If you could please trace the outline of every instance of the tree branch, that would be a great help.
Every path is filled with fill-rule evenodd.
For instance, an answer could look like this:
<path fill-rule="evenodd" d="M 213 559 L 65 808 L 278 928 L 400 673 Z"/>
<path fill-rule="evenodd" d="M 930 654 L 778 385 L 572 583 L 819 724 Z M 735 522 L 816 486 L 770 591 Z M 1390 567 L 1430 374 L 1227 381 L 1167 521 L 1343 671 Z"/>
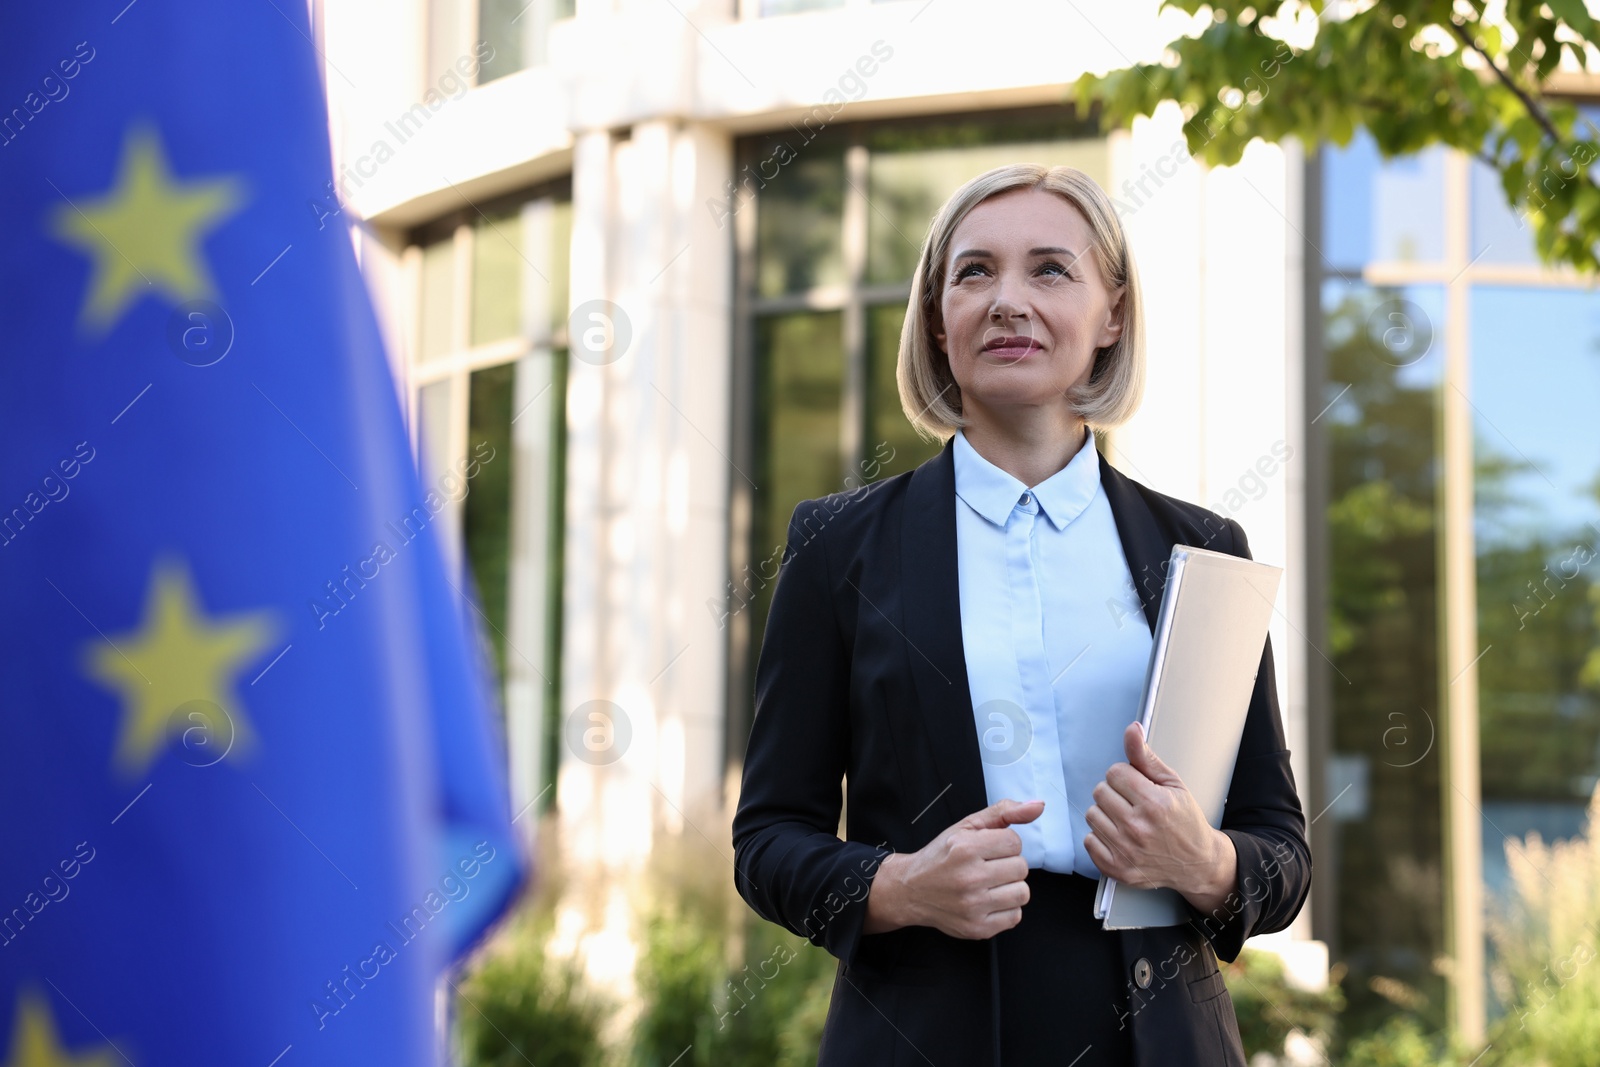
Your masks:
<path fill-rule="evenodd" d="M 1548 136 L 1553 144 L 1560 145 L 1561 137 L 1548 118 L 1531 97 L 1478 46 L 1462 25 L 1453 20 L 1447 20 L 1453 32 L 1467 48 L 1479 55 L 1495 74 L 1499 81 L 1521 101 L 1528 112 Z"/>

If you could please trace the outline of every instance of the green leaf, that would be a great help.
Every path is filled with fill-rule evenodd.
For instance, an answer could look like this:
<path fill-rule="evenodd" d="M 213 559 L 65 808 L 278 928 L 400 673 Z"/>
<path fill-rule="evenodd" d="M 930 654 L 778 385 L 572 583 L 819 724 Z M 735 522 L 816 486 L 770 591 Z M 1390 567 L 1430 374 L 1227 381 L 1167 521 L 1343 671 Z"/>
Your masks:
<path fill-rule="evenodd" d="M 1296 51 L 1260 32 L 1257 18 L 1242 26 L 1237 19 L 1243 9 L 1225 3 L 1221 21 L 1197 22 L 1196 35 L 1168 43 L 1174 67 L 1158 63 L 1076 80 L 1073 106 L 1081 113 L 1098 100 L 1104 130 L 1126 127 L 1167 100 L 1177 101 L 1185 113 L 1184 132 L 1192 155 L 1212 166 L 1235 163 L 1252 139 L 1350 142 L 1358 128 L 1367 128 L 1386 159 L 1440 144 L 1493 159 L 1509 201 L 1525 203 L 1538 217 L 1538 246 L 1545 261 L 1595 271 L 1600 240 L 1600 200 L 1588 183 L 1552 179 L 1553 169 L 1573 143 L 1574 109 L 1529 90 L 1567 148 L 1559 154 L 1519 93 L 1465 65 L 1461 49 L 1430 55 L 1412 46 L 1425 27 L 1442 27 L 1454 39 L 1447 20 L 1468 6 L 1478 18 L 1465 27 L 1510 79 L 1529 86 L 1560 62 L 1561 52 L 1574 46 L 1555 37 L 1562 26 L 1587 39 L 1595 30 L 1582 0 L 1506 0 L 1502 25 L 1483 23 L 1484 0 L 1392 0 L 1332 20 L 1322 14 L 1327 6 L 1318 0 L 1307 5 L 1319 16 L 1315 37 Z M 1236 110 L 1218 104 L 1218 94 L 1228 87 L 1244 87 L 1256 100 Z M 1195 14 L 1208 6 L 1198 0 L 1164 0 L 1163 7 Z M 1253 6 L 1258 15 L 1280 13 L 1284 0 Z M 1394 18 L 1403 13 L 1405 26 L 1395 27 Z"/>
<path fill-rule="evenodd" d="M 1545 0 L 1549 7 L 1558 18 L 1573 30 L 1588 40 L 1593 38 L 1595 31 L 1594 21 L 1588 12 L 1583 0 Z"/>

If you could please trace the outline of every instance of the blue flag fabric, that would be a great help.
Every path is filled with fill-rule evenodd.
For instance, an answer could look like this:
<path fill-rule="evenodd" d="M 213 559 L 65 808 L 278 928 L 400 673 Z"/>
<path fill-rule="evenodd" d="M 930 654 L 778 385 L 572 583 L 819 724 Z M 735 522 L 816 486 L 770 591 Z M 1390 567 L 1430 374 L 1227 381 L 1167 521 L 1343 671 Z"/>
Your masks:
<path fill-rule="evenodd" d="M 504 909 L 529 872 L 511 827 L 483 672 L 464 623 L 466 582 L 448 572 L 438 541 L 437 499 L 417 479 L 376 323 L 344 226 L 321 225 L 331 172 L 319 58 L 302 1 L 27 4 L 9 11 L 0 44 L 0 199 L 7 223 L 0 253 L 0 589 L 0 1064 L 420 1064 L 436 1062 L 434 993 L 438 977 Z"/>

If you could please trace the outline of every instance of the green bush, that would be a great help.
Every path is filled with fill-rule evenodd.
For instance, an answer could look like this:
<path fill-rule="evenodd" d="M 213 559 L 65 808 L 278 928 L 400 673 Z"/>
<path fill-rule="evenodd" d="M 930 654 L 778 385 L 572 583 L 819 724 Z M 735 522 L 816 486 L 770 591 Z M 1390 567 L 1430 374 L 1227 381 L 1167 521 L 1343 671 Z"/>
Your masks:
<path fill-rule="evenodd" d="M 1505 1009 L 1490 1035 L 1499 1062 L 1559 1067 L 1586 1067 L 1600 1060 L 1600 966 L 1596 966 L 1596 932 L 1600 925 L 1600 792 L 1598 788 L 1590 801 L 1588 834 L 1548 846 L 1534 833 L 1524 841 L 1507 842 L 1506 852 L 1515 892 L 1491 911 L 1488 927 L 1494 952 L 1491 974 L 1493 990 Z"/>
<path fill-rule="evenodd" d="M 1498 1009 L 1487 1047 L 1470 1050 L 1429 1032 L 1413 1017 L 1393 1018 L 1377 1032 L 1351 1039 L 1339 1067 L 1588 1067 L 1600 1062 L 1600 967 L 1595 966 L 1600 918 L 1600 788 L 1590 799 L 1587 834 L 1548 846 L 1536 834 L 1505 844 L 1513 889 L 1507 898 L 1492 902 L 1487 927 L 1492 948 L 1490 978 Z"/>
<path fill-rule="evenodd" d="M 1415 1018 L 1408 1016 L 1391 1017 L 1377 1032 L 1352 1040 L 1339 1061 L 1340 1067 L 1436 1067 L 1463 1062 L 1445 1050 L 1441 1038 L 1427 1033 Z"/>
<path fill-rule="evenodd" d="M 685 1067 L 703 1062 L 701 1056 L 708 1053 L 715 1037 L 706 1012 L 723 969 L 724 942 L 707 915 L 699 914 L 700 922 L 693 921 L 694 911 L 668 907 L 648 920 L 644 934 L 644 949 L 635 972 L 643 1007 L 635 1035 L 634 1062 L 640 1067 L 665 1067 L 676 1062 Z M 692 1050 L 689 1057 L 681 1058 L 685 1050 Z M 692 1054 L 694 1048 L 701 1049 L 701 1055 Z"/>
<path fill-rule="evenodd" d="M 836 968 L 835 958 L 788 932 L 756 918 L 734 891 L 726 857 L 686 836 L 658 840 L 647 871 L 633 884 L 640 954 L 635 969 L 637 1004 L 620 1006 L 588 989 L 576 968 L 547 954 L 553 904 L 563 893 L 563 872 L 555 855 L 540 859 L 541 883 L 475 957 L 456 984 L 454 1039 L 460 1061 L 468 1067 L 509 1067 L 531 1061 L 542 1067 L 741 1067 L 813 1067 Z M 1416 1015 L 1426 998 L 1391 981 L 1379 992 L 1395 1006 L 1395 1015 L 1372 1033 L 1338 1033 L 1344 997 L 1337 983 L 1321 994 L 1289 987 L 1277 956 L 1250 948 L 1223 970 L 1235 1005 L 1247 1056 L 1282 1057 L 1286 1038 L 1296 1030 L 1333 1054 L 1328 1067 L 1586 1067 L 1600 1061 L 1600 966 L 1594 966 L 1600 926 L 1600 832 L 1573 840 L 1546 847 L 1536 836 L 1507 847 L 1515 893 L 1491 914 L 1492 978 L 1499 1013 L 1488 1050 L 1454 1047 Z M 1600 826 L 1599 791 L 1590 808 L 1591 825 Z M 606 1048 L 606 1036 L 616 1036 L 622 1047 Z"/>
<path fill-rule="evenodd" d="M 1275 1056 L 1280 1055 L 1291 1030 L 1297 1030 L 1314 1039 L 1320 1038 L 1325 1045 L 1333 1035 L 1338 1014 L 1345 1004 L 1342 992 L 1335 983 L 1322 992 L 1307 992 L 1287 983 L 1282 959 L 1270 952 L 1246 948 L 1235 962 L 1221 966 L 1235 1008 L 1246 1057 L 1265 1052 Z"/>
<path fill-rule="evenodd" d="M 698 833 L 658 838 L 633 906 L 641 920 L 637 933 L 642 949 L 635 973 L 641 1006 L 629 1058 L 635 1067 L 743 1067 L 813 1067 L 838 960 L 785 929 L 757 918 L 735 890 L 729 859 Z M 702 815 L 695 825 L 708 826 L 711 815 Z"/>
<path fill-rule="evenodd" d="M 735 921 L 745 941 L 740 952 L 728 953 L 720 913 L 682 906 L 656 914 L 648 923 L 638 977 L 643 1008 L 635 1038 L 634 1063 L 639 1067 L 706 1067 L 744 1064 L 781 1067 L 814 1067 L 836 962 L 832 956 L 771 924 L 738 916 Z"/>
<path fill-rule="evenodd" d="M 520 913 L 482 954 L 467 977 L 456 985 L 456 1036 L 459 1061 L 468 1067 L 519 1067 L 531 1061 L 543 1067 L 599 1067 L 604 1062 L 600 1031 L 609 1006 L 585 987 L 582 976 L 572 965 L 551 960 L 543 950 L 549 927 Z"/>
<path fill-rule="evenodd" d="M 814 1067 L 837 961 L 825 951 L 753 915 L 735 891 L 727 860 L 698 835 L 659 837 L 645 870 L 628 884 L 640 952 L 635 965 L 636 1004 L 619 1005 L 590 991 L 577 967 L 551 958 L 545 949 L 554 925 L 553 904 L 571 895 L 557 830 L 541 831 L 538 884 L 470 963 L 457 986 L 454 1041 L 463 1067 L 511 1067 L 532 1061 L 542 1067 Z M 626 1007 L 638 1010 L 631 1020 L 619 1016 Z M 629 1034 L 617 1033 L 629 1021 Z"/>

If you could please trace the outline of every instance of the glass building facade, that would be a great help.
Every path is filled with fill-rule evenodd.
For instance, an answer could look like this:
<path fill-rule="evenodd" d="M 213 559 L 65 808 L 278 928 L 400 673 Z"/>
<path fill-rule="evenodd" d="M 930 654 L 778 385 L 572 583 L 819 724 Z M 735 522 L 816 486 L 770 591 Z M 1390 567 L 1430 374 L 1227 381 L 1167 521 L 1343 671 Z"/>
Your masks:
<path fill-rule="evenodd" d="M 1532 831 L 1552 841 L 1579 834 L 1600 769 L 1600 650 L 1593 562 L 1600 541 L 1600 296 L 1570 274 L 1539 266 L 1529 223 L 1507 209 L 1496 173 L 1463 155 L 1439 149 L 1385 162 L 1363 132 L 1347 148 L 1324 147 L 1320 165 L 1321 364 L 1319 433 L 1326 473 L 1312 518 L 1326 537 L 1326 812 L 1316 855 L 1323 904 L 1317 929 L 1346 967 L 1353 1010 L 1378 1013 L 1403 1000 L 1444 1024 L 1450 1017 L 1447 980 L 1455 978 L 1464 1014 L 1477 996 L 1490 1017 L 1498 1010 L 1485 972 L 1493 957 L 1483 929 L 1511 890 L 1506 850 Z"/>

